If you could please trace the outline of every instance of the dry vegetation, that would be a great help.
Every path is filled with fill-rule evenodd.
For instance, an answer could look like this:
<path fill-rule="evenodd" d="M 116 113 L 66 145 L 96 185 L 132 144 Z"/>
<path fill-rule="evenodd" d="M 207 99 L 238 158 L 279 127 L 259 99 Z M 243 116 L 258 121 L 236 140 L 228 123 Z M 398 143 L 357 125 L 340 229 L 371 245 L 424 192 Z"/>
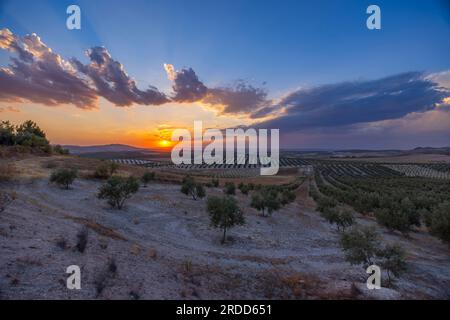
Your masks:
<path fill-rule="evenodd" d="M 416 230 L 408 239 L 381 229 L 383 239 L 389 242 L 399 242 L 408 249 L 409 273 L 391 289 L 384 289 L 375 297 L 364 289 L 365 273 L 361 268 L 347 263 L 339 245 L 339 233 L 314 210 L 316 205 L 309 195 L 309 178 L 295 192 L 297 199 L 264 218 L 251 205 L 251 194 L 245 195 L 237 188 L 235 197 L 245 213 L 246 223 L 231 230 L 226 244 L 220 245 L 220 232 L 211 228 L 206 208 L 206 199 L 195 200 L 180 193 L 180 184 L 187 172 L 120 165 L 116 174 L 123 177 L 133 176 L 140 177 L 149 170 L 156 173 L 155 180 L 139 190 L 121 211 L 111 209 L 95 196 L 104 180 L 94 178 L 95 169 L 105 161 L 63 155 L 41 156 L 24 155 L 14 159 L 14 170 L 8 167 L 13 163 L 2 160 L 7 175 L 14 171 L 15 182 L 5 182 L 16 194 L 16 198 L 0 216 L 0 236 L 2 243 L 0 251 L 0 285 L 5 298 L 59 298 L 140 299 L 234 299 L 342 299 L 393 298 L 449 298 L 450 266 L 448 262 L 448 248 L 423 230 Z M 284 185 L 298 180 L 297 168 L 285 168 L 275 177 L 221 179 L 218 187 L 210 186 L 206 188 L 207 195 L 223 196 L 223 188 L 227 182 L 269 185 Z M 51 173 L 60 168 L 69 168 L 78 170 L 78 176 L 71 190 L 63 190 L 47 183 Z M 84 271 L 83 290 L 79 293 L 66 290 L 64 272 L 67 265 L 78 263 Z M 377 225 L 373 218 L 357 215 L 356 220 L 361 224 Z M 211 176 L 197 175 L 196 181 L 205 185 L 211 183 Z"/>

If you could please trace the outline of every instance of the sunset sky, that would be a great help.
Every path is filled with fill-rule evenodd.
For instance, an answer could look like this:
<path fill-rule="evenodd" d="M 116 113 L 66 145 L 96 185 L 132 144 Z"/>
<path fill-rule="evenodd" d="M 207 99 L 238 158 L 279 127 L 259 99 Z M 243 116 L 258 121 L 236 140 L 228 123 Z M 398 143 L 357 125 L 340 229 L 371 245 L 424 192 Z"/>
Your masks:
<path fill-rule="evenodd" d="M 144 147 L 162 147 L 174 128 L 191 128 L 194 120 L 203 120 L 205 128 L 222 128 L 242 126 L 280 129 L 281 146 L 287 148 L 411 148 L 419 146 L 450 146 L 450 4 L 444 0 L 374 1 L 355 0 L 315 1 L 198 0 L 160 1 L 44 1 L 0 0 L 0 119 L 18 123 L 28 119 L 36 121 L 46 132 L 52 143 L 85 145 L 121 143 Z M 382 30 L 366 29 L 366 8 L 371 4 L 380 5 L 382 17 Z M 81 7 L 81 30 L 68 30 L 66 9 L 72 3 Z"/>

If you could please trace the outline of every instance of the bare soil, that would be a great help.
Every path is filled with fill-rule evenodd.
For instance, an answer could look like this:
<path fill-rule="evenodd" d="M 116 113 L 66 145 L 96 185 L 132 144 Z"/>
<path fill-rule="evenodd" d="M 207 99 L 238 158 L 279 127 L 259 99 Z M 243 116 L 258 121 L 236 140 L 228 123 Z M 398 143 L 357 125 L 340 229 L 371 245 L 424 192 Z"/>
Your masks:
<path fill-rule="evenodd" d="M 450 299 L 450 253 L 448 247 L 422 230 L 411 234 L 409 239 L 398 234 L 390 233 L 379 227 L 384 242 L 397 242 L 407 249 L 409 270 L 392 288 L 370 291 L 364 286 L 368 275 L 361 266 L 352 266 L 346 261 L 338 243 L 339 233 L 314 210 L 314 202 L 308 196 L 308 180 L 298 189 L 296 201 L 268 217 L 263 217 L 249 206 L 250 198 L 237 191 L 237 198 L 245 214 L 247 224 L 231 229 L 226 245 L 220 245 L 221 231 L 210 227 L 205 199 L 195 201 L 181 193 L 179 184 L 154 182 L 127 201 L 124 210 L 111 209 L 104 201 L 95 198 L 101 181 L 83 178 L 77 179 L 70 190 L 63 190 L 47 182 L 52 166 L 46 164 L 49 160 L 83 167 L 87 176 L 95 163 L 69 157 L 54 157 L 21 160 L 14 163 L 20 173 L 16 180 L 2 183 L 0 188 L 15 195 L 15 199 L 0 215 L 0 299 L 7 299 L 318 299 Z M 66 285 L 66 267 L 77 264 L 81 269 L 81 290 L 67 290 Z M 88 230 L 87 246 L 83 253 L 76 249 L 77 235 L 84 227 Z M 358 224 L 377 224 L 371 217 L 358 217 Z M 222 194 L 221 188 L 207 188 L 207 194 Z M 122 167 L 121 174 L 134 173 L 139 169 Z M 116 265 L 116 272 L 110 271 L 111 261 Z"/>

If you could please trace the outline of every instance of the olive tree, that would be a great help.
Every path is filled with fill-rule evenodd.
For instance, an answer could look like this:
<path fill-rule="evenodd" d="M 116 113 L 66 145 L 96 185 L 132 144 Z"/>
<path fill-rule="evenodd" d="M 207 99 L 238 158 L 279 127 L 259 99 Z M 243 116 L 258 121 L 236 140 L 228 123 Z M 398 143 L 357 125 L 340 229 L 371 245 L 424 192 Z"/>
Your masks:
<path fill-rule="evenodd" d="M 187 176 L 182 180 L 181 192 L 187 195 L 191 195 L 194 200 L 197 200 L 197 198 L 204 198 L 205 196 L 205 190 L 203 186 L 195 181 L 193 177 L 189 176 Z"/>
<path fill-rule="evenodd" d="M 359 228 L 354 228 L 348 231 L 341 234 L 340 243 L 345 254 L 345 259 L 353 265 L 357 265 L 362 264 L 366 268 L 374 263 L 374 259 L 376 255 L 377 250 L 378 238 L 377 234 L 374 228 L 366 227 Z"/>
<path fill-rule="evenodd" d="M 266 209 L 269 215 L 270 215 L 275 211 L 281 208 L 281 204 L 276 190 L 269 188 L 261 188 L 257 193 L 253 194 L 251 202 L 251 207 L 252 207 L 262 212 L 262 216 L 265 216 Z"/>
<path fill-rule="evenodd" d="M 378 263 L 382 269 L 386 272 L 388 279 L 388 286 L 392 283 L 394 279 L 400 277 L 407 269 L 407 265 L 405 259 L 405 254 L 404 249 L 397 245 L 387 245 L 386 247 L 378 251 L 377 254 L 380 260 Z"/>
<path fill-rule="evenodd" d="M 70 186 L 74 181 L 77 176 L 77 171 L 74 169 L 68 169 L 60 168 L 62 169 L 58 169 L 51 174 L 50 178 L 50 182 L 54 183 L 68 190 Z"/>
<path fill-rule="evenodd" d="M 211 224 L 214 227 L 223 229 L 223 236 L 221 242 L 225 244 L 226 238 L 226 230 L 236 225 L 243 225 L 245 221 L 243 214 L 240 208 L 238 207 L 236 199 L 230 196 L 221 197 L 212 196 L 208 197 L 207 204 L 207 210 L 210 216 Z"/>
<path fill-rule="evenodd" d="M 139 190 L 139 183 L 137 179 L 133 177 L 124 178 L 118 176 L 114 176 L 109 178 L 105 184 L 100 187 L 98 195 L 98 199 L 107 199 L 108 202 L 113 208 L 122 209 L 124 202 L 128 199 L 135 193 Z"/>

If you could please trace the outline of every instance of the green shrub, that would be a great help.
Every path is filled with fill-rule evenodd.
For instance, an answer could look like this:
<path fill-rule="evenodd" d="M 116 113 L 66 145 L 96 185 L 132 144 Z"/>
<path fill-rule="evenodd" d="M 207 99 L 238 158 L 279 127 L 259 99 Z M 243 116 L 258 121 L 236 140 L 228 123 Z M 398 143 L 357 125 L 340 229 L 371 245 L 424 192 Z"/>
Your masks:
<path fill-rule="evenodd" d="M 111 161 L 105 161 L 99 165 L 96 169 L 94 173 L 94 177 L 98 179 L 107 179 L 111 177 L 114 173 L 116 173 L 119 167 L 120 166 L 116 163 Z"/>
<path fill-rule="evenodd" d="M 353 265 L 357 265 L 362 264 L 366 268 L 374 263 L 374 259 L 377 251 L 378 237 L 374 228 L 364 227 L 359 228 L 354 228 L 348 231 L 341 234 L 340 243 L 344 251 L 346 260 Z"/>
<path fill-rule="evenodd" d="M 378 263 L 382 270 L 386 271 L 388 279 L 388 285 L 390 285 L 392 281 L 396 278 L 400 277 L 407 269 L 407 265 L 405 259 L 405 252 L 400 246 L 396 245 L 388 245 L 382 249 L 377 252 L 377 256 L 380 260 Z"/>
<path fill-rule="evenodd" d="M 64 155 L 68 155 L 69 154 L 69 150 L 68 149 L 64 149 L 62 146 L 58 145 L 54 145 L 53 147 L 52 145 L 52 153 Z"/>
<path fill-rule="evenodd" d="M 280 199 L 280 201 L 283 206 L 293 202 L 296 198 L 296 195 L 294 191 L 289 189 L 285 189 L 287 190 L 282 191 Z"/>
<path fill-rule="evenodd" d="M 38 149 L 44 152 L 49 153 L 51 152 L 51 147 L 49 143 L 43 130 L 39 128 L 39 126 L 34 122 L 29 120 L 16 127 L 15 143 L 22 146 L 30 148 Z"/>
<path fill-rule="evenodd" d="M 358 228 L 354 228 L 341 234 L 340 242 L 341 246 L 344 251 L 346 260 L 354 265 L 362 265 L 365 269 L 369 266 L 374 264 L 380 266 L 381 270 L 386 272 L 388 279 L 388 285 L 390 285 L 394 277 L 396 278 L 401 276 L 407 269 L 407 265 L 405 259 L 405 253 L 403 249 L 397 245 L 387 245 L 383 247 L 378 238 L 378 235 L 373 227 L 362 227 Z"/>
<path fill-rule="evenodd" d="M 375 216 L 378 223 L 386 227 L 390 230 L 397 230 L 407 235 L 411 228 L 411 222 L 408 213 L 404 211 L 395 208 L 392 210 L 387 208 L 375 209 Z"/>
<path fill-rule="evenodd" d="M 450 245 L 450 202 L 447 201 L 440 204 L 436 207 L 434 209 L 431 213 L 430 222 L 430 229 L 431 233 L 439 238 L 444 242 Z"/>
<path fill-rule="evenodd" d="M 194 178 L 190 176 L 186 176 L 182 181 L 181 192 L 187 195 L 191 195 L 194 200 L 197 200 L 197 198 L 204 198 L 206 194 L 205 195 L 205 190 L 203 186 L 202 185 L 197 183 Z"/>
<path fill-rule="evenodd" d="M 248 195 L 248 194 L 250 190 L 249 186 L 245 184 L 241 183 L 238 185 L 238 189 L 240 190 L 242 194 L 247 195 Z"/>
<path fill-rule="evenodd" d="M 98 195 L 98 199 L 107 199 L 109 204 L 114 208 L 122 209 L 124 202 L 128 199 L 135 193 L 139 190 L 139 183 L 137 179 L 133 177 L 124 178 L 117 176 L 111 176 L 105 184 L 101 186 Z"/>
<path fill-rule="evenodd" d="M 268 187 L 263 187 L 257 193 L 253 194 L 251 201 L 251 207 L 252 207 L 262 212 L 262 216 L 265 216 L 266 209 L 268 213 L 270 215 L 275 211 L 281 208 L 281 204 L 279 200 L 277 191 L 275 189 Z"/>
<path fill-rule="evenodd" d="M 66 169 L 63 168 L 53 171 L 50 177 L 50 182 L 55 183 L 61 187 L 62 187 L 68 190 L 70 186 L 74 181 L 77 176 L 77 171 L 74 169 Z"/>
<path fill-rule="evenodd" d="M 219 179 L 215 178 L 214 177 L 211 181 L 212 186 L 217 188 L 219 185 Z"/>
<path fill-rule="evenodd" d="M 142 175 L 141 180 L 145 187 L 147 186 L 149 182 L 153 181 L 155 178 L 155 173 L 153 172 L 146 172 Z"/>
<path fill-rule="evenodd" d="M 225 243 L 226 239 L 226 233 L 227 229 L 231 228 L 236 225 L 243 225 L 245 221 L 243 214 L 240 208 L 238 207 L 237 202 L 233 197 L 228 196 L 220 198 L 215 196 L 211 196 L 213 197 L 208 197 L 207 204 L 207 210 L 210 216 L 211 224 L 214 227 L 223 229 L 222 243 Z"/>
<path fill-rule="evenodd" d="M 335 207 L 326 207 L 320 215 L 325 218 L 330 224 L 336 224 L 339 231 L 340 230 L 346 230 L 344 229 L 353 225 L 355 221 L 352 211 L 348 208 L 341 206 L 337 206 Z"/>
<path fill-rule="evenodd" d="M 224 190 L 225 194 L 230 195 L 235 195 L 236 186 L 235 185 L 233 182 L 227 182 L 226 181 Z"/>
<path fill-rule="evenodd" d="M 0 144 L 2 145 L 6 145 L 10 146 L 15 144 L 15 127 L 8 121 L 1 121 L 0 124 Z"/>

